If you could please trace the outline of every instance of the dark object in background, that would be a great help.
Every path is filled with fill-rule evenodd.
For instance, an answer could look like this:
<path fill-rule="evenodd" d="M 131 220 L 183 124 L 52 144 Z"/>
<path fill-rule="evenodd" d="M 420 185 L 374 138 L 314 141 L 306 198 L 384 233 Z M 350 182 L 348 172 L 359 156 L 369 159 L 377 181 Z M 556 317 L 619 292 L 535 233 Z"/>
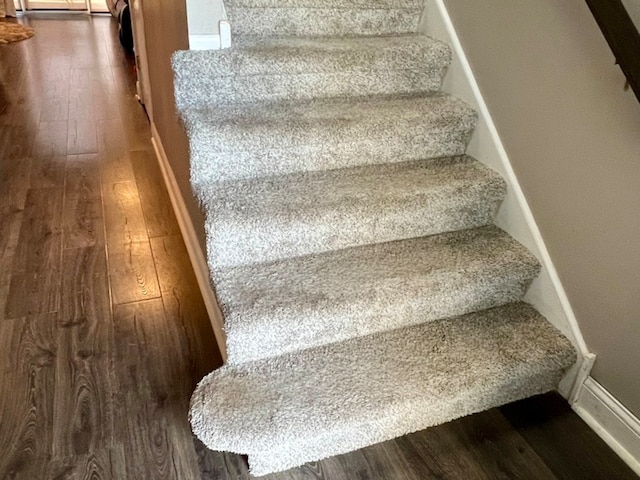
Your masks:
<path fill-rule="evenodd" d="M 107 3 L 109 9 L 112 15 L 118 20 L 119 26 L 119 39 L 122 46 L 129 52 L 133 52 L 134 48 L 134 44 L 129 5 L 129 0 L 108 0 Z"/>

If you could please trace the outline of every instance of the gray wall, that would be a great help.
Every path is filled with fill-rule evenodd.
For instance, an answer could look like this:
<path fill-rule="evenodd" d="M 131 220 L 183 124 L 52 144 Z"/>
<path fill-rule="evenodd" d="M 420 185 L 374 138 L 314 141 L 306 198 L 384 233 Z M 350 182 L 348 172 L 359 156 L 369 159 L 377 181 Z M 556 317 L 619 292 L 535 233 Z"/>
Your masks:
<path fill-rule="evenodd" d="M 170 57 L 173 52 L 180 49 L 188 49 L 187 13 L 185 0 L 144 0 L 143 11 L 153 112 L 153 120 L 159 133 L 163 145 L 199 237 L 201 246 L 204 251 L 204 220 L 200 209 L 192 194 L 189 179 L 189 167 L 188 142 L 185 133 L 176 116 L 173 93 L 173 76 L 170 64 Z"/>
<path fill-rule="evenodd" d="M 505 2 L 501 0 L 444 0 L 506 149 L 591 350 L 599 355 L 591 375 L 639 417 L 640 413 L 640 313 L 640 106 L 631 91 L 623 92 L 624 79 L 585 2 L 561 2 L 546 0 L 531 2 Z"/>

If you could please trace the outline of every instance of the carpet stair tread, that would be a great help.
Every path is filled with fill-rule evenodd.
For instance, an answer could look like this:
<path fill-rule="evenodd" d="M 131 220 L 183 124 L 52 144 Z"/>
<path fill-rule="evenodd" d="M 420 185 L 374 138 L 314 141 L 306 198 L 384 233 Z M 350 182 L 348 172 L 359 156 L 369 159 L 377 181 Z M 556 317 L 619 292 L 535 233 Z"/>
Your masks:
<path fill-rule="evenodd" d="M 256 475 L 282 470 L 307 462 L 346 452 L 532 395 L 552 390 L 575 360 L 575 352 L 570 343 L 533 308 L 523 303 L 515 304 L 458 317 L 358 338 L 318 348 L 240 365 L 227 365 L 205 377 L 192 396 L 191 422 L 195 432 L 210 448 L 250 454 L 252 473 Z"/>
<path fill-rule="evenodd" d="M 506 184 L 500 175 L 467 156 L 461 156 L 396 164 L 389 164 L 295 174 L 213 185 L 201 190 L 201 200 L 209 206 L 206 224 L 211 247 L 209 259 L 211 266 L 216 268 L 268 261 L 361 245 L 436 234 L 491 224 L 498 204 L 506 193 Z"/>
<path fill-rule="evenodd" d="M 322 9 L 331 8 L 351 10 L 356 9 L 372 10 L 379 9 L 396 9 L 400 8 L 417 9 L 422 10 L 424 4 L 423 0 L 226 0 L 225 5 L 229 8 L 236 8 L 240 7 L 249 8 L 280 8 L 284 9 L 295 8 L 307 8 Z"/>
<path fill-rule="evenodd" d="M 525 248 L 494 225 L 476 229 L 328 252 L 264 264 L 255 264 L 216 271 L 216 290 L 225 319 L 229 362 L 238 363 L 335 342 L 354 337 L 493 307 L 520 300 L 531 281 L 539 272 L 539 263 Z"/>
<path fill-rule="evenodd" d="M 567 326 L 563 317 L 548 320 L 522 300 L 541 267 L 533 254 L 491 222 L 506 193 L 506 183 L 498 174 L 465 154 L 479 114 L 466 102 L 440 91 L 453 51 L 447 44 L 423 34 L 424 0 L 224 0 L 233 36 L 230 50 L 176 52 L 172 58 L 177 110 L 188 136 L 190 186 L 203 211 L 208 267 L 224 323 L 227 363 L 204 378 L 192 396 L 190 411 L 192 430 L 209 449 L 247 454 L 252 474 L 264 475 L 354 450 L 556 388 L 576 359 L 576 349 L 553 325 Z M 535 291 L 529 298 L 549 306 Z"/>
<path fill-rule="evenodd" d="M 422 2 L 415 0 L 285 0 L 281 2 L 273 0 L 225 0 L 225 6 L 234 36 L 253 35 L 271 36 L 276 35 L 312 35 L 316 36 L 327 35 L 343 36 L 370 35 L 386 35 L 417 32 L 420 16 L 424 6 Z"/>
<path fill-rule="evenodd" d="M 182 114 L 190 140 L 191 152 L 191 180 L 197 194 L 200 186 L 215 182 L 279 175 L 304 171 L 326 170 L 371 164 L 394 163 L 463 154 L 477 119 L 477 113 L 464 102 L 448 95 L 439 93 L 430 95 L 318 99 L 302 102 L 284 102 L 221 106 L 213 108 L 183 110 Z"/>
<path fill-rule="evenodd" d="M 201 105 L 214 105 L 244 102 L 305 99 L 320 97 L 337 97 L 428 92 L 439 90 L 444 73 L 451 60 L 450 48 L 445 43 L 423 35 L 407 35 L 390 37 L 290 37 L 242 38 L 236 41 L 231 49 L 175 52 L 172 62 L 177 73 L 175 81 L 176 98 L 179 108 Z"/>

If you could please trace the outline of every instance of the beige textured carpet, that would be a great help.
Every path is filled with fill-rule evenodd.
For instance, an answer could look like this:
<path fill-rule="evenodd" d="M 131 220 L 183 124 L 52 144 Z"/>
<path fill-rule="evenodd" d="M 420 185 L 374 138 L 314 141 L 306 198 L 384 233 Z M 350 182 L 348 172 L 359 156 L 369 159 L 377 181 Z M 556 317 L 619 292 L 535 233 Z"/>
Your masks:
<path fill-rule="evenodd" d="M 478 116 L 471 106 L 439 89 L 452 56 L 448 45 L 417 32 L 424 0 L 225 0 L 234 38 L 232 48 L 219 51 L 184 51 L 173 54 L 176 105 L 189 136 L 191 186 L 206 215 L 207 260 L 224 319 L 228 364 L 202 379 L 192 398 L 190 417 L 194 433 L 208 448 L 247 454 L 252 475 L 264 475 L 360 448 L 554 388 L 577 357 L 571 343 L 531 306 L 521 301 L 540 268 L 535 256 L 491 223 L 508 186 L 499 175 L 465 153 Z"/>
<path fill-rule="evenodd" d="M 7 21 L 0 21 L 0 45 L 3 45 L 28 39 L 34 36 L 34 31 L 32 28 L 24 26 L 23 25 Z"/>

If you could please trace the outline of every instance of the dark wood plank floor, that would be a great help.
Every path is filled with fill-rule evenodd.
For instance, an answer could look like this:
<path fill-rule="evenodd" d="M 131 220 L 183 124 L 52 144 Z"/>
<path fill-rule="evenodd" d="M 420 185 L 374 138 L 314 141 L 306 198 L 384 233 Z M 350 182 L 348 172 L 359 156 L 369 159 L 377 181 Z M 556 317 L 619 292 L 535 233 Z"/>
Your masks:
<path fill-rule="evenodd" d="M 109 17 L 37 15 L 20 20 L 36 28 L 35 38 L 0 48 L 0 388 L 0 479 L 249 479 L 243 456 L 206 451 L 191 435 L 187 420 L 188 399 L 197 380 L 220 363 L 205 309 L 152 151 L 148 122 L 142 108 L 133 101 L 134 83 L 132 64 L 117 44 L 115 26 Z M 547 395 L 476 415 L 436 428 L 266 478 L 272 480 L 297 479 L 367 480 L 454 479 L 626 479 L 637 478 L 556 395 Z"/>

